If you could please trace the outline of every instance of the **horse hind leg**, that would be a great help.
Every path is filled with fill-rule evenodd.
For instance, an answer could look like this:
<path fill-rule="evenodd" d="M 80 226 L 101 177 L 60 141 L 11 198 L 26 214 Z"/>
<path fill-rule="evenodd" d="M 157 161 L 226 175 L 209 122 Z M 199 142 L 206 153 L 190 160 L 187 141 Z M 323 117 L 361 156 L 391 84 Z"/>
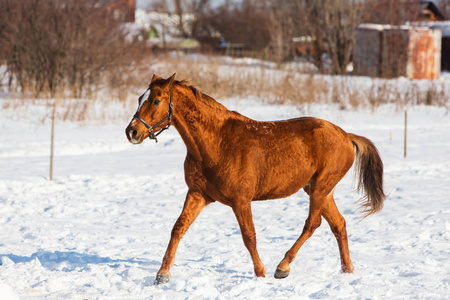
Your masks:
<path fill-rule="evenodd" d="M 353 267 L 349 255 L 347 237 L 345 226 L 345 221 L 336 208 L 333 197 L 334 190 L 339 181 L 343 178 L 352 165 L 354 158 L 354 152 L 353 145 L 349 139 L 347 143 L 335 148 L 327 154 L 330 161 L 334 161 L 334 164 L 330 163 L 325 168 L 318 171 L 316 173 L 304 187 L 305 192 L 310 196 L 310 205 L 309 214 L 304 226 L 302 233 L 291 249 L 286 253 L 284 258 L 279 264 L 275 273 L 275 278 L 284 278 L 288 276 L 290 271 L 289 264 L 294 260 L 297 253 L 306 240 L 311 237 L 315 230 L 321 225 L 322 214 L 329 224 L 338 241 L 344 272 L 353 272 Z"/>
<path fill-rule="evenodd" d="M 330 194 L 322 208 L 322 216 L 326 219 L 329 224 L 331 230 L 335 236 L 338 244 L 340 255 L 342 272 L 346 273 L 353 273 L 354 268 L 350 258 L 345 219 L 341 215 L 337 208 L 332 194 Z"/>

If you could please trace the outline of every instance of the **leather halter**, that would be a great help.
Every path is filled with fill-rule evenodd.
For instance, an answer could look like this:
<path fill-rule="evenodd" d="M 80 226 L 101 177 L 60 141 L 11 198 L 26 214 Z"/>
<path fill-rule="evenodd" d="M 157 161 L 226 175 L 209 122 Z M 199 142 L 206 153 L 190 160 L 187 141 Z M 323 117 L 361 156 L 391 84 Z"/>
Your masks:
<path fill-rule="evenodd" d="M 173 104 L 172 100 L 173 96 L 172 87 L 170 87 L 170 97 L 169 110 L 165 118 L 153 126 L 151 126 L 141 118 L 138 114 L 140 112 L 136 112 L 133 118 L 135 118 L 141 122 L 148 129 L 149 135 L 148 139 L 154 139 L 157 143 L 158 141 L 156 137 L 164 131 L 170 127 L 173 116 Z M 168 120 L 168 124 L 157 132 L 155 133 L 154 134 L 154 129 L 159 126 L 166 121 L 167 120 Z"/>

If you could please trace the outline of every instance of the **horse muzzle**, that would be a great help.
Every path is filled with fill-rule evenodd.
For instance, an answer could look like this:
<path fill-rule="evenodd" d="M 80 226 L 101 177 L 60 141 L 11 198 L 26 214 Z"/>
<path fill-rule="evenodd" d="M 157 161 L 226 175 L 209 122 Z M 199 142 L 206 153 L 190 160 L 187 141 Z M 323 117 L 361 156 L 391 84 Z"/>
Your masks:
<path fill-rule="evenodd" d="M 140 131 L 133 126 L 131 122 L 126 129 L 127 130 L 125 130 L 128 141 L 133 144 L 139 144 L 143 142 L 145 138 L 145 132 L 147 131 Z"/>

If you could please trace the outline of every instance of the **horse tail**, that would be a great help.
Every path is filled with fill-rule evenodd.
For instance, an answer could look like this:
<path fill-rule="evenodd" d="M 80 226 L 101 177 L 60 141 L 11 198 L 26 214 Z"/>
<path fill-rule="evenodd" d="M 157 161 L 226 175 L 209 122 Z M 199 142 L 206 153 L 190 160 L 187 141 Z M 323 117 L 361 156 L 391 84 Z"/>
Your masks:
<path fill-rule="evenodd" d="M 348 134 L 356 149 L 356 171 L 355 175 L 358 179 L 357 191 L 363 193 L 364 195 L 359 201 L 364 218 L 379 211 L 383 208 L 383 203 L 387 196 L 384 192 L 383 185 L 383 164 L 378 151 L 374 144 L 368 139 L 364 137 L 352 134 Z"/>

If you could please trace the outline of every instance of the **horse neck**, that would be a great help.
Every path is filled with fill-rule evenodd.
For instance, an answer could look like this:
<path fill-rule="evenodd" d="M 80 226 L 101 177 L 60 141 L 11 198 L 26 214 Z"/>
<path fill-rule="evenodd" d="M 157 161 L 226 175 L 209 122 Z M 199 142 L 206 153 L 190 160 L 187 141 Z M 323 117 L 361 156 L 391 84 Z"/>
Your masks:
<path fill-rule="evenodd" d="M 220 134 L 220 128 L 226 119 L 228 114 L 228 110 L 222 110 L 215 108 L 196 98 L 192 92 L 181 89 L 177 91 L 174 90 L 174 109 L 173 111 L 174 115 L 173 124 L 182 138 L 187 148 L 188 153 L 198 160 L 203 160 L 211 159 L 212 153 L 212 146 L 219 144 Z"/>

